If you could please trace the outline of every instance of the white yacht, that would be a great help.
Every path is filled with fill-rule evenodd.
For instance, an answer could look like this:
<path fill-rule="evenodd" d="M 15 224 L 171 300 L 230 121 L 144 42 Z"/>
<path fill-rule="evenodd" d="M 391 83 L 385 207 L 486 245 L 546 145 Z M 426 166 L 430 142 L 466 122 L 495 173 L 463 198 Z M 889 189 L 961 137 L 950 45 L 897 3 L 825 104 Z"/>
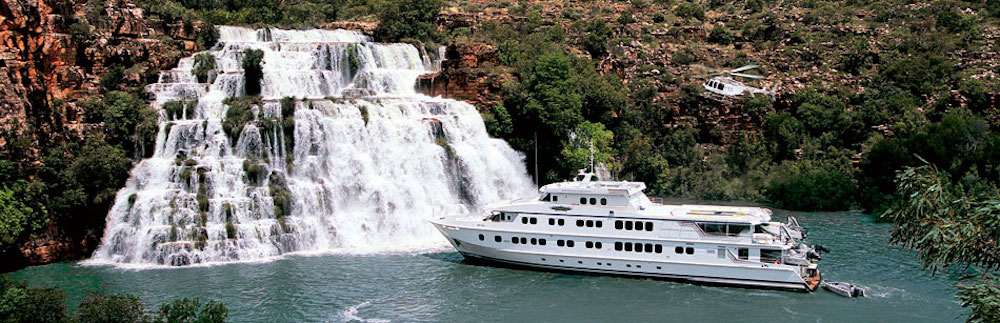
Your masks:
<path fill-rule="evenodd" d="M 763 208 L 697 205 L 668 205 L 652 202 L 643 192 L 645 184 L 637 182 L 599 181 L 595 174 L 581 172 L 574 181 L 549 184 L 540 188 L 540 195 L 488 207 L 482 215 L 435 218 L 431 222 L 463 256 L 469 259 L 538 269 L 674 279 L 702 283 L 811 292 L 820 284 L 821 276 L 814 261 L 819 260 L 823 246 L 810 247 L 802 243 L 807 231 L 792 217 L 787 223 L 771 222 L 771 210 Z"/>

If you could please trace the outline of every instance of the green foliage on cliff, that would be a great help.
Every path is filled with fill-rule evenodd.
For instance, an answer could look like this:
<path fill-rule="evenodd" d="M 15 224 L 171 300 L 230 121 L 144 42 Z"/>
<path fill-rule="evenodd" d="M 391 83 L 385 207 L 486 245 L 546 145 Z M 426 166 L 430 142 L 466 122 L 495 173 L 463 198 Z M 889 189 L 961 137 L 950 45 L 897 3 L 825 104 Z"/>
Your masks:
<path fill-rule="evenodd" d="M 893 223 L 892 242 L 917 250 L 924 267 L 936 272 L 945 268 L 972 268 L 976 278 L 963 280 L 958 286 L 958 299 L 962 306 L 970 308 L 971 312 L 967 318 L 968 322 L 1000 322 L 1000 285 L 995 276 L 1000 267 L 1000 245 L 996 237 L 1000 236 L 1000 190 L 992 183 L 986 188 L 978 189 L 955 183 L 949 175 L 931 164 L 904 168 L 897 176 L 898 193 L 901 197 L 882 217 Z"/>
<path fill-rule="evenodd" d="M 37 187 L 32 187 L 24 181 L 12 181 L 0 185 L 0 250 L 7 250 L 27 235 L 43 228 L 48 221 L 45 207 L 39 202 Z"/>
<path fill-rule="evenodd" d="M 407 39 L 413 39 L 425 42 L 438 39 L 436 21 L 441 5 L 441 0 L 398 0 L 384 2 L 377 12 L 379 23 L 374 32 L 374 36 L 380 41 L 387 42 L 396 42 Z"/>
<path fill-rule="evenodd" d="M 214 55 L 209 53 L 203 53 L 201 54 L 197 54 L 194 58 L 194 67 L 192 70 L 192 72 L 196 77 L 199 83 L 211 83 L 215 81 L 209 78 L 209 73 L 216 69 L 216 59 Z"/>
<path fill-rule="evenodd" d="M 264 54 L 262 50 L 249 48 L 243 51 L 243 55 L 241 65 L 244 71 L 244 77 L 245 81 L 244 88 L 244 95 L 251 96 L 260 95 L 261 91 L 261 83 L 263 76 L 263 72 L 261 64 Z"/>

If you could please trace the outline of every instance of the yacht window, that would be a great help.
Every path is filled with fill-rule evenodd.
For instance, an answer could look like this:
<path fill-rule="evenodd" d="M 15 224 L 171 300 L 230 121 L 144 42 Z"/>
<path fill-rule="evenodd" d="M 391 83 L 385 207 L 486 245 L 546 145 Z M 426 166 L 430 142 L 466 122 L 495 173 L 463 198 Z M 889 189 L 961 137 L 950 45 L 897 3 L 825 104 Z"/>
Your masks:
<path fill-rule="evenodd" d="M 517 244 L 519 243 L 519 239 L 516 237 L 512 237 L 512 243 Z"/>
<path fill-rule="evenodd" d="M 498 212 L 493 212 L 491 215 L 490 220 L 493 221 L 501 221 L 504 219 L 502 218 L 503 214 Z"/>
<path fill-rule="evenodd" d="M 646 225 L 646 231 L 653 231 L 653 222 L 647 222 Z"/>
<path fill-rule="evenodd" d="M 567 240 L 566 244 L 568 248 L 569 247 L 574 247 L 574 241 L 572 240 Z"/>
<path fill-rule="evenodd" d="M 692 247 L 687 247 L 685 250 L 687 254 L 691 255 L 694 254 L 694 248 Z"/>
<path fill-rule="evenodd" d="M 749 252 L 748 248 L 739 248 L 738 251 L 738 258 L 742 260 L 748 260 L 749 258 Z"/>
<path fill-rule="evenodd" d="M 596 227 L 601 228 L 603 225 L 603 221 L 595 221 Z"/>
<path fill-rule="evenodd" d="M 544 201 L 546 201 L 547 202 L 551 200 L 550 198 L 550 194 L 547 194 L 539 200 Z"/>
<path fill-rule="evenodd" d="M 601 198 L 600 203 L 602 205 L 607 205 L 607 199 L 605 198 Z"/>
<path fill-rule="evenodd" d="M 623 248 L 623 243 L 621 242 L 615 242 L 615 250 L 617 251 L 621 251 Z"/>
<path fill-rule="evenodd" d="M 501 242 L 502 240 L 503 239 L 499 236 L 495 236 L 495 242 Z"/>
<path fill-rule="evenodd" d="M 619 230 L 623 229 L 623 221 L 619 220 L 618 220 L 616 221 L 615 222 L 615 228 Z"/>
<path fill-rule="evenodd" d="M 546 239 L 542 238 L 543 239 L 539 239 L 539 245 L 544 245 L 542 246 L 546 245 Z"/>
<path fill-rule="evenodd" d="M 577 220 L 576 222 L 576 226 L 581 227 L 585 226 L 584 225 L 584 221 L 582 220 Z"/>
<path fill-rule="evenodd" d="M 485 236 L 483 234 L 479 234 L 479 240 L 483 241 L 485 240 Z"/>
<path fill-rule="evenodd" d="M 585 197 L 581 197 L 580 200 L 580 204 L 586 204 L 587 200 Z"/>
<path fill-rule="evenodd" d="M 586 241 L 585 243 L 585 247 L 588 248 L 593 248 L 593 243 L 590 241 Z"/>
<path fill-rule="evenodd" d="M 523 217 L 522 216 L 521 221 L 523 224 L 527 224 L 528 223 L 528 219 L 527 217 Z"/>
<path fill-rule="evenodd" d="M 635 243 L 635 252 L 639 253 L 643 252 L 643 244 L 641 243 Z"/>
<path fill-rule="evenodd" d="M 633 222 L 631 221 L 625 221 L 625 229 L 628 230 L 633 230 Z"/>
<path fill-rule="evenodd" d="M 590 202 L 591 205 L 596 205 L 597 203 L 596 198 L 590 198 L 589 202 Z"/>
<path fill-rule="evenodd" d="M 533 245 L 537 244 L 537 239 L 535 238 L 531 238 L 530 243 L 531 241 L 532 246 Z"/>
<path fill-rule="evenodd" d="M 564 240 L 557 240 L 557 246 L 561 247 L 564 246 Z"/>
<path fill-rule="evenodd" d="M 586 227 L 593 227 L 594 225 L 593 220 L 586 220 Z"/>
<path fill-rule="evenodd" d="M 554 202 L 558 202 L 558 196 L 553 195 L 552 197 L 552 201 Z"/>
<path fill-rule="evenodd" d="M 535 218 L 533 217 L 529 219 L 530 223 L 533 224 L 537 224 L 537 218 Z"/>
<path fill-rule="evenodd" d="M 782 251 L 773 249 L 761 249 L 760 260 L 762 262 L 769 263 L 776 262 L 780 262 L 781 258 Z"/>
<path fill-rule="evenodd" d="M 551 218 L 549 218 L 548 221 L 549 225 L 555 225 L 555 219 Z"/>
<path fill-rule="evenodd" d="M 709 235 L 724 235 L 726 228 L 724 224 L 702 223 L 697 224 L 702 230 L 702 231 Z"/>
<path fill-rule="evenodd" d="M 526 244 L 527 243 L 527 239 L 525 237 L 521 237 L 520 239 L 520 243 L 522 244 Z"/>
<path fill-rule="evenodd" d="M 632 251 L 632 243 L 630 242 L 626 242 L 625 245 L 625 251 Z"/>
<path fill-rule="evenodd" d="M 729 224 L 727 228 L 727 234 L 731 236 L 737 236 L 744 233 L 749 232 L 751 229 L 749 225 L 733 224 Z"/>
<path fill-rule="evenodd" d="M 595 248 L 600 249 L 602 248 L 602 243 L 600 242 L 595 242 Z"/>
<path fill-rule="evenodd" d="M 563 226 L 565 222 L 563 219 L 558 219 L 558 224 L 559 226 Z"/>
<path fill-rule="evenodd" d="M 724 247 L 718 247 L 717 254 L 718 252 L 718 258 L 721 259 L 725 259 L 726 257 L 727 249 Z"/>
<path fill-rule="evenodd" d="M 654 246 L 655 252 L 656 253 L 662 253 L 663 251 L 662 245 L 658 244 Z"/>
<path fill-rule="evenodd" d="M 637 221 L 635 224 L 635 230 L 639 230 L 639 231 L 643 230 L 644 222 L 640 221 Z"/>
<path fill-rule="evenodd" d="M 681 246 L 676 246 L 675 249 L 675 253 L 680 254 L 682 254 L 684 252 L 684 248 Z"/>
<path fill-rule="evenodd" d="M 646 243 L 644 246 L 644 251 L 648 253 L 652 253 L 653 251 L 653 245 L 650 243 Z"/>

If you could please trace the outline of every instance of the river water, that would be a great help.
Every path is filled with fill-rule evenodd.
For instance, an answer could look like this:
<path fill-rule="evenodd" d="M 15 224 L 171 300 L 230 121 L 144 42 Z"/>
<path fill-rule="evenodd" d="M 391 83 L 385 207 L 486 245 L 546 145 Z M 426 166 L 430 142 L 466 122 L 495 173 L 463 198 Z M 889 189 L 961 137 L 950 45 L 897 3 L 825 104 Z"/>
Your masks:
<path fill-rule="evenodd" d="M 261 321 L 284 322 L 297 321 L 445 321 L 456 322 L 501 321 L 751 321 L 775 320 L 802 321 L 962 321 L 965 311 L 953 300 L 955 275 L 924 272 L 913 252 L 888 244 L 889 224 L 873 223 L 868 216 L 842 213 L 798 214 L 801 222 L 810 229 L 809 243 L 822 243 L 833 250 L 819 263 L 825 279 L 858 283 L 867 288 L 870 298 L 846 299 L 821 290 L 811 294 L 695 285 L 666 281 L 530 271 L 467 264 L 441 240 L 441 247 L 412 253 L 369 254 L 335 253 L 286 256 L 258 262 L 175 268 L 154 267 L 143 269 L 63 263 L 29 268 L 13 273 L 16 278 L 28 280 L 32 286 L 58 287 L 66 292 L 71 312 L 88 291 L 135 295 L 150 307 L 184 296 L 218 300 L 230 309 L 230 322 Z M 784 218 L 779 210 L 775 218 Z"/>

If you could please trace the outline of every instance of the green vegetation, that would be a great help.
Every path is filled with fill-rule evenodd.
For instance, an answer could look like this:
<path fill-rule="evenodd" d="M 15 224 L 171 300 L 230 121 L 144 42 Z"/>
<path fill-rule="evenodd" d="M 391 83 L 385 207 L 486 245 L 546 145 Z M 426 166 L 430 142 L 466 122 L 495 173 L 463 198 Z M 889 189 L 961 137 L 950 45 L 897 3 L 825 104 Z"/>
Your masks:
<path fill-rule="evenodd" d="M 141 301 L 133 296 L 106 295 L 93 291 L 82 300 L 77 311 L 71 316 L 67 313 L 66 298 L 62 291 L 55 289 L 29 287 L 26 282 L 12 279 L 9 275 L 0 275 L 0 317 L 5 322 L 19 323 L 24 322 L 196 322 L 208 323 L 224 322 L 229 313 L 226 307 L 219 303 L 211 301 L 203 305 L 199 300 L 180 299 L 160 306 L 157 312 L 151 315 L 147 314 Z"/>
<path fill-rule="evenodd" d="M 192 72 L 196 77 L 199 83 L 211 83 L 215 80 L 209 78 L 209 73 L 216 69 L 216 59 L 213 54 L 205 53 L 195 55 L 194 61 L 194 65 Z"/>
<path fill-rule="evenodd" d="M 379 23 L 373 34 L 379 41 L 388 42 L 397 42 L 411 39 L 423 42 L 432 41 L 438 39 L 436 21 L 441 5 L 441 0 L 399 0 L 383 2 L 377 13 Z"/>
<path fill-rule="evenodd" d="M 917 167 L 906 167 L 897 176 L 899 199 L 882 217 L 895 224 L 892 234 L 892 242 L 917 250 L 924 267 L 936 272 L 945 268 L 953 267 L 957 270 L 971 273 L 974 277 L 964 279 L 958 286 L 958 298 L 961 305 L 970 308 L 971 312 L 967 318 L 968 322 L 1000 322 L 1000 284 L 996 276 L 1000 266 L 1000 245 L 996 237 L 1000 236 L 1000 191 L 993 183 L 985 187 L 970 187 L 954 182 L 947 172 L 929 164 Z"/>
<path fill-rule="evenodd" d="M 222 123 L 223 130 L 228 136 L 232 145 L 235 145 L 241 134 L 245 125 L 250 122 L 254 121 L 254 113 L 252 107 L 260 104 L 260 96 L 254 96 L 252 97 L 228 98 L 222 102 L 228 106 L 225 117 Z"/>
<path fill-rule="evenodd" d="M 245 80 L 244 89 L 245 95 L 250 96 L 260 95 L 261 91 L 261 81 L 263 77 L 261 62 L 263 58 L 263 51 L 258 49 L 246 49 L 243 53 L 243 57 L 241 63 L 244 70 L 244 76 Z"/>
<path fill-rule="evenodd" d="M 29 183 L 22 181 L 4 183 L 0 188 L 0 250 L 6 250 L 16 245 L 16 243 L 31 233 L 43 228 L 48 221 L 45 207 L 39 202 L 37 188 L 29 187 Z"/>

